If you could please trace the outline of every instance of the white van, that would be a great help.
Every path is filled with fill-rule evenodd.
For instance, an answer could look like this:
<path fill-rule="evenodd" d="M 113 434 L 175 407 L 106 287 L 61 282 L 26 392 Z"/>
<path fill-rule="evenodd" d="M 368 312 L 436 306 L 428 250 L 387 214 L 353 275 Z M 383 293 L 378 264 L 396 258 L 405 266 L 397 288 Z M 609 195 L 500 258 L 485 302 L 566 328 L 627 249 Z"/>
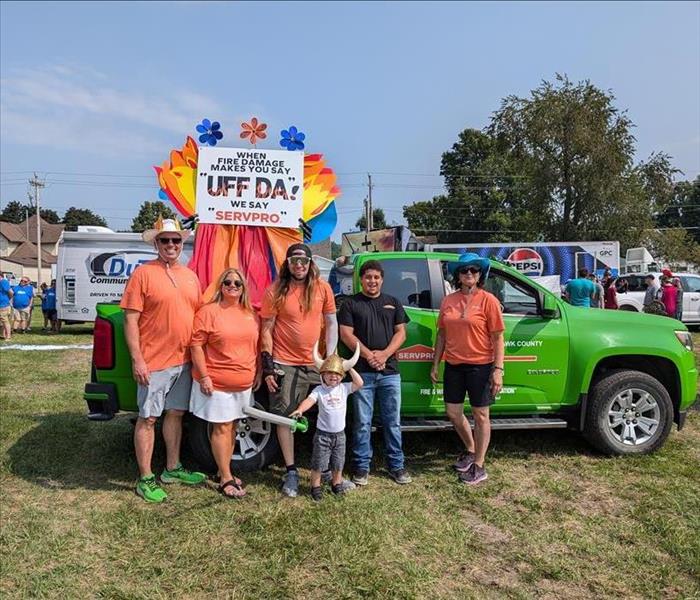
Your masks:
<path fill-rule="evenodd" d="M 58 258 L 56 268 L 56 282 L 58 319 L 68 322 L 81 322 L 94 321 L 96 317 L 95 305 L 99 302 L 118 302 L 121 298 L 127 281 L 133 270 L 143 263 L 155 259 L 157 254 L 153 247 L 143 242 L 141 233 L 79 232 L 64 232 L 59 240 Z M 186 264 L 192 252 L 193 235 L 189 237 L 184 246 L 181 262 Z"/>

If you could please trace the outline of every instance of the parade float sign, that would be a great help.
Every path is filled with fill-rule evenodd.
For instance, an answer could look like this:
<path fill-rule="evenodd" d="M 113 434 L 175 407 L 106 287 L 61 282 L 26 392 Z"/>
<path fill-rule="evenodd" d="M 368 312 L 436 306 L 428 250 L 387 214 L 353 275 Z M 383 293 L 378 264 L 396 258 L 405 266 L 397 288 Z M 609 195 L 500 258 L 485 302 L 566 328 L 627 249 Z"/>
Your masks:
<path fill-rule="evenodd" d="M 199 151 L 197 170 L 196 203 L 200 223 L 298 228 L 303 212 L 304 153 L 299 151 L 248 149 L 213 147 L 202 147 Z"/>

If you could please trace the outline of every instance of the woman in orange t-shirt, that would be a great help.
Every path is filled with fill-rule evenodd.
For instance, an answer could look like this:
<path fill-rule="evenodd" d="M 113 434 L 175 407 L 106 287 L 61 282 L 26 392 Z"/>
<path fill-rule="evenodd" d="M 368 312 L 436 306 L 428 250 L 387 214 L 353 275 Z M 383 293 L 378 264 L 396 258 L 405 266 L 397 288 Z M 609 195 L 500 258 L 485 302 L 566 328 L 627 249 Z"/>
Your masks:
<path fill-rule="evenodd" d="M 240 498 L 246 494 L 241 481 L 232 475 L 230 465 L 236 438 L 236 420 L 247 417 L 242 408 L 252 404 L 253 391 L 260 386 L 261 374 L 258 364 L 259 321 L 249 302 L 245 278 L 237 269 L 228 269 L 219 277 L 216 294 L 211 302 L 201 307 L 195 315 L 191 347 L 193 384 L 190 399 L 190 411 L 198 417 L 212 423 L 211 448 L 219 470 L 220 483 L 219 490 L 227 498 Z"/>
<path fill-rule="evenodd" d="M 445 362 L 443 392 L 447 415 L 465 446 L 454 467 L 459 473 L 459 480 L 472 486 L 487 479 L 484 462 L 490 439 L 489 407 L 502 388 L 504 364 L 504 326 L 500 303 L 496 297 L 483 289 L 490 267 L 490 261 L 473 253 L 465 253 L 460 256 L 458 261 L 447 265 L 453 276 L 453 285 L 457 291 L 444 297 L 440 310 L 431 379 L 434 383 L 438 383 L 438 369 L 444 353 Z M 465 393 L 469 399 L 475 424 L 474 435 L 464 413 Z"/>

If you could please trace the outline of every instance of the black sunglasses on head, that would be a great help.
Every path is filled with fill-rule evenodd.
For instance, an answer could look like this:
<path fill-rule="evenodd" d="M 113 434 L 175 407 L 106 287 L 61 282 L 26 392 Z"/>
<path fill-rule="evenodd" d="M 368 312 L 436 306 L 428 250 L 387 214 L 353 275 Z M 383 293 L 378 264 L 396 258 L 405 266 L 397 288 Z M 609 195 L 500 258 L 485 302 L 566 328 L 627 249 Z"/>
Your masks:
<path fill-rule="evenodd" d="M 476 267 L 463 267 L 458 270 L 458 274 L 465 274 L 469 273 L 473 275 L 474 275 L 481 272 L 481 269 Z"/>
<path fill-rule="evenodd" d="M 238 280 L 235 280 L 225 279 L 222 283 L 223 286 L 229 287 L 233 286 L 237 289 L 240 289 L 243 285 L 242 281 Z"/>
<path fill-rule="evenodd" d="M 178 245 L 182 243 L 182 238 L 180 237 L 175 237 L 171 238 L 167 237 L 157 237 L 158 241 L 163 245 L 167 245 L 169 243 L 173 243 L 174 245 Z"/>

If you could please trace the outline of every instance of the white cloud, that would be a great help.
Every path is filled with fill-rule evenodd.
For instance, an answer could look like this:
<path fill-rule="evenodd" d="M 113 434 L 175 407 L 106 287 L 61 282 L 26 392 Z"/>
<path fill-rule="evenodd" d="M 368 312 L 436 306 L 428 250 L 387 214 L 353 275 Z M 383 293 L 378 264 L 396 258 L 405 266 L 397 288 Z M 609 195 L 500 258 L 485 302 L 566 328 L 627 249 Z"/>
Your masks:
<path fill-rule="evenodd" d="M 158 147 L 162 150 L 166 146 L 157 143 L 158 139 L 172 133 L 181 135 L 192 134 L 195 123 L 203 116 L 220 114 L 221 108 L 215 100 L 192 90 L 169 90 L 168 94 L 150 96 L 142 91 L 134 92 L 111 85 L 107 76 L 90 68 L 66 64 L 12 73 L 1 80 L 2 134 L 5 142 L 46 146 L 56 148 L 90 146 L 92 151 L 113 155 L 129 150 L 130 154 L 148 154 Z"/>

